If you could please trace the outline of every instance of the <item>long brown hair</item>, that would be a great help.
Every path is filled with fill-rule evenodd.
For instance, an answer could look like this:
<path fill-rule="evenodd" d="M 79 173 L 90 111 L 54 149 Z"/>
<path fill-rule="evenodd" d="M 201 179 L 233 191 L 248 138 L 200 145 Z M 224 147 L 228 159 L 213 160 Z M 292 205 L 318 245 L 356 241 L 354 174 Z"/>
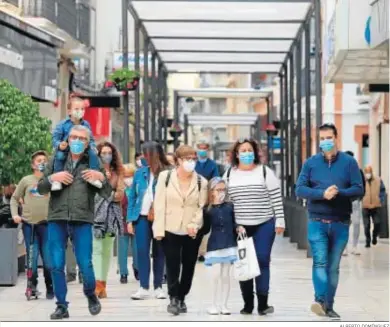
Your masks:
<path fill-rule="evenodd" d="M 170 167 L 171 166 L 166 157 L 163 149 L 161 145 L 158 143 L 154 141 L 150 141 L 145 143 L 142 145 L 142 151 L 145 158 L 145 159 L 148 158 L 148 163 L 152 172 L 154 176 L 158 176 L 159 173 L 164 170 Z"/>
<path fill-rule="evenodd" d="M 110 166 L 117 175 L 121 175 L 124 174 L 124 169 L 122 159 L 120 154 L 115 145 L 109 142 L 105 141 L 105 142 L 100 143 L 97 147 L 99 157 L 100 157 L 101 152 L 104 147 L 108 147 L 111 148 L 112 154 L 112 160 L 110 164 Z"/>

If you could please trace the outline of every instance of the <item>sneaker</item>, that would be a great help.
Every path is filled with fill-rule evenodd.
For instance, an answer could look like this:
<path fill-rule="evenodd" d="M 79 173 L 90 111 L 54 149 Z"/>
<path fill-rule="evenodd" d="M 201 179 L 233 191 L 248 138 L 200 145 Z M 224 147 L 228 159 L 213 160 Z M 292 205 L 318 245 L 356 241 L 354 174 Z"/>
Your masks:
<path fill-rule="evenodd" d="M 81 273 L 79 270 L 78 275 L 79 284 L 83 284 L 83 278 Z"/>
<path fill-rule="evenodd" d="M 88 299 L 88 306 L 90 314 L 94 316 L 99 314 L 101 311 L 101 306 L 100 302 L 98 298 L 94 293 L 93 295 L 89 296 Z"/>
<path fill-rule="evenodd" d="M 101 181 L 99 180 L 95 180 L 93 181 L 89 181 L 89 183 L 97 188 L 101 189 L 102 187 L 103 186 Z"/>
<path fill-rule="evenodd" d="M 205 261 L 205 257 L 203 256 L 199 256 L 198 259 L 199 262 L 204 262 Z"/>
<path fill-rule="evenodd" d="M 377 244 L 377 237 L 373 237 L 372 244 L 375 245 Z"/>
<path fill-rule="evenodd" d="M 48 300 L 52 300 L 54 298 L 54 294 L 53 289 L 50 289 L 46 291 L 46 299 Z"/>
<path fill-rule="evenodd" d="M 179 303 L 179 309 L 180 313 L 187 313 L 188 309 L 184 300 L 181 300 Z"/>
<path fill-rule="evenodd" d="M 354 247 L 352 251 L 352 254 L 356 255 L 360 255 L 361 254 L 358 248 L 359 247 Z"/>
<path fill-rule="evenodd" d="M 175 298 L 171 298 L 169 305 L 167 307 L 167 312 L 172 314 L 176 316 L 180 314 L 179 303 L 179 301 Z"/>
<path fill-rule="evenodd" d="M 311 311 L 317 315 L 320 316 L 325 316 L 326 314 L 326 309 L 324 304 L 319 302 L 316 302 L 311 305 Z"/>
<path fill-rule="evenodd" d="M 131 299 L 136 300 L 143 300 L 149 297 L 149 290 L 145 289 L 141 287 L 138 291 L 131 296 Z"/>
<path fill-rule="evenodd" d="M 332 319 L 330 320 L 340 320 L 340 315 L 337 313 L 332 309 L 328 309 L 326 312 L 326 316 L 330 318 Z"/>
<path fill-rule="evenodd" d="M 137 269 L 133 268 L 134 277 L 138 282 L 139 280 L 139 273 Z"/>
<path fill-rule="evenodd" d="M 57 305 L 57 307 L 54 312 L 50 315 L 50 319 L 53 320 L 63 320 L 61 319 L 69 318 L 69 313 L 67 307 L 66 307 L 62 305 Z"/>
<path fill-rule="evenodd" d="M 57 181 L 53 181 L 51 187 L 51 191 L 57 191 L 62 190 L 62 185 L 61 183 Z"/>
<path fill-rule="evenodd" d="M 225 306 L 224 305 L 221 309 L 221 312 L 219 312 L 223 315 L 231 315 L 231 313 L 229 309 Z"/>
<path fill-rule="evenodd" d="M 366 241 L 366 245 L 365 246 L 366 248 L 370 248 L 371 246 L 370 242 L 371 243 L 370 241 Z"/>
<path fill-rule="evenodd" d="M 158 299 L 166 299 L 167 297 L 165 293 L 161 287 L 156 289 L 155 290 L 155 297 Z"/>
<path fill-rule="evenodd" d="M 74 273 L 70 274 L 67 274 L 66 279 L 67 283 L 70 283 L 76 281 L 76 274 L 72 274 Z"/>
<path fill-rule="evenodd" d="M 120 279 L 120 283 L 123 284 L 127 284 L 128 282 L 128 280 L 127 275 L 121 275 Z"/>
<path fill-rule="evenodd" d="M 207 310 L 207 312 L 210 316 L 211 315 L 219 315 L 220 312 L 216 306 L 213 306 L 211 307 Z"/>

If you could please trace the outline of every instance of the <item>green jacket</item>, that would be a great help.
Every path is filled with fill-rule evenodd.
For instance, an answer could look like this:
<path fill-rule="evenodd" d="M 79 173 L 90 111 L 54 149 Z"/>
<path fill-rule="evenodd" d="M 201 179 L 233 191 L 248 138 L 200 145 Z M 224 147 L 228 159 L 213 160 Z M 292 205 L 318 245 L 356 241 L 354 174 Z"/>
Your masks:
<path fill-rule="evenodd" d="M 41 194 L 51 193 L 48 216 L 48 221 L 65 221 L 89 223 L 93 224 L 94 220 L 94 199 L 97 192 L 103 197 L 108 198 L 111 194 L 112 188 L 109 182 L 105 180 L 101 189 L 96 188 L 82 178 L 82 172 L 88 169 L 89 160 L 87 154 L 84 154 L 74 168 L 70 155 L 68 157 L 65 164 L 65 170 L 71 173 L 74 178 L 73 183 L 67 186 L 64 184 L 62 190 L 51 192 L 51 184 L 48 177 L 53 174 L 53 157 L 47 166 L 44 176 L 38 183 L 38 192 Z M 100 171 L 105 175 L 105 170 L 101 167 Z"/>

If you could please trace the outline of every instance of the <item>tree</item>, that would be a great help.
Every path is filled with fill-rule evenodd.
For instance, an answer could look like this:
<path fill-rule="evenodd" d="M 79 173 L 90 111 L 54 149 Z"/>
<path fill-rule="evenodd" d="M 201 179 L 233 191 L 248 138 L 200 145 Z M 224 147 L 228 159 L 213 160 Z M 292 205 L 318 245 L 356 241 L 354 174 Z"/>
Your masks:
<path fill-rule="evenodd" d="M 7 81 L 0 79 L 0 185 L 7 185 L 11 183 L 18 183 L 21 178 L 31 172 L 31 156 L 35 151 L 44 150 L 51 153 L 51 120 L 39 116 L 39 108 L 37 103 L 33 101 L 31 97 L 27 96 Z"/>

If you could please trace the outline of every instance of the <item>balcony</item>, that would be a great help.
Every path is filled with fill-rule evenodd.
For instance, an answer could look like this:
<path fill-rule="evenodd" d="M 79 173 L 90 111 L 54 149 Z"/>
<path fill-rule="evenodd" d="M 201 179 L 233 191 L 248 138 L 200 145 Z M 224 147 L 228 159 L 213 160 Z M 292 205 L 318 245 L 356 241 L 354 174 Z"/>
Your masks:
<path fill-rule="evenodd" d="M 89 4 L 89 0 L 24 0 L 24 16 L 32 18 L 41 19 L 43 18 L 59 29 L 64 32 L 74 40 L 76 40 L 88 47 L 90 46 L 90 42 L 91 28 L 90 23 L 91 17 Z M 35 21 L 38 25 L 42 25 L 41 27 L 48 30 L 53 33 L 57 34 L 59 31 L 54 30 L 53 26 L 49 27 L 45 24 L 41 22 Z M 64 33 L 59 33 L 64 39 L 68 38 L 62 34 Z"/>

